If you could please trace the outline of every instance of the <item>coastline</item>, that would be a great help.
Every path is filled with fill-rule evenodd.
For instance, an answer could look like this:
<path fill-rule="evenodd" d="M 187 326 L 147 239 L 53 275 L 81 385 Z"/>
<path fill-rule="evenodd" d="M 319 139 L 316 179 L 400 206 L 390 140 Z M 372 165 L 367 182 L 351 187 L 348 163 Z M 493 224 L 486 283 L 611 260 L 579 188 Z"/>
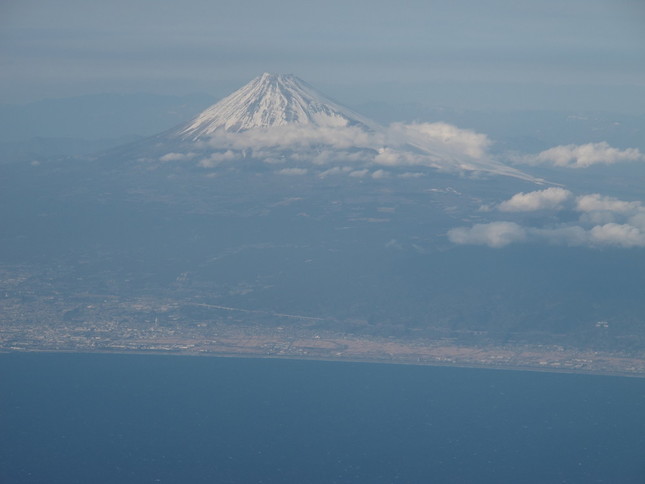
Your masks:
<path fill-rule="evenodd" d="M 296 338 L 264 330 L 262 336 L 256 333 L 252 336 L 235 332 L 219 335 L 217 340 L 199 340 L 184 337 L 139 339 L 127 341 L 93 340 L 91 346 L 80 344 L 78 340 L 56 345 L 31 343 L 20 345 L 8 345 L 0 339 L 0 353 L 6 354 L 27 353 L 53 353 L 192 356 L 224 358 L 272 359 L 377 364 L 386 364 L 538 372 L 645 378 L 645 358 L 639 358 L 587 350 L 525 345 L 521 347 L 485 346 L 470 346 L 449 344 L 439 341 L 412 341 L 350 336 L 344 337 L 325 338 L 317 334 L 305 339 L 302 334 Z"/>

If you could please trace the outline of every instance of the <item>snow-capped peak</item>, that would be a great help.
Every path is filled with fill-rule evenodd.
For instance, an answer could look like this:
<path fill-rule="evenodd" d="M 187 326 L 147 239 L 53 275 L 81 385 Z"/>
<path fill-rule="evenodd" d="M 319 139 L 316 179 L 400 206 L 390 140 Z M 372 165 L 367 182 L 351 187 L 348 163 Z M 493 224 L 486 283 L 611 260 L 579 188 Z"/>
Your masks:
<path fill-rule="evenodd" d="M 256 128 L 265 128 L 295 124 L 328 127 L 358 126 L 370 130 L 379 129 L 378 124 L 336 103 L 320 93 L 305 82 L 292 75 L 264 73 L 233 93 L 207 109 L 176 131 L 176 135 L 182 138 L 195 140 L 222 130 L 233 133 Z"/>

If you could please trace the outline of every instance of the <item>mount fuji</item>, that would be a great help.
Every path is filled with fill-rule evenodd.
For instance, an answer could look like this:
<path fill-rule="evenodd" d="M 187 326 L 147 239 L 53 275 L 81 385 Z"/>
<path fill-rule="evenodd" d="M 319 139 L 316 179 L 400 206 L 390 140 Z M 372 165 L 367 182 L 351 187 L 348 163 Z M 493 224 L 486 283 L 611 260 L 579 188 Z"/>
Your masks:
<path fill-rule="evenodd" d="M 212 135 L 219 130 L 230 132 L 238 132 L 252 129 L 294 125 L 306 125 L 320 127 L 340 127 L 355 126 L 374 131 L 381 129 L 378 124 L 327 98 L 303 81 L 293 75 L 273 74 L 265 73 L 204 111 L 187 124 L 175 130 L 174 134 L 178 137 L 195 141 Z"/>
<path fill-rule="evenodd" d="M 237 169 L 251 162 L 272 166 L 282 165 L 280 169 L 286 173 L 325 175 L 332 173 L 360 176 L 378 173 L 378 177 L 393 175 L 420 176 L 429 169 L 455 173 L 483 173 L 508 176 L 534 182 L 541 181 L 495 159 L 486 151 L 491 143 L 485 135 L 443 123 L 396 123 L 384 126 L 328 98 L 294 75 L 264 73 L 184 124 L 146 140 L 136 148 L 136 158 L 155 162 L 188 162 L 202 169 Z"/>

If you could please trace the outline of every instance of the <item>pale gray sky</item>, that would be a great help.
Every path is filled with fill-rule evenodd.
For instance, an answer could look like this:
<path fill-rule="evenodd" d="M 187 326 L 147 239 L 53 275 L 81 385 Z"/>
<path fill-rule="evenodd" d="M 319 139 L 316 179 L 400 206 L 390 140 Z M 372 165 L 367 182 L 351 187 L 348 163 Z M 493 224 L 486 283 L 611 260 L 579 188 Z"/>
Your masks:
<path fill-rule="evenodd" d="M 112 0 L 106 3 L 83 0 L 4 0 L 0 6 L 0 102 L 15 102 L 102 92 L 145 92 L 182 94 L 199 91 L 221 96 L 265 71 L 293 73 L 347 103 L 383 100 L 390 102 L 418 100 L 435 103 L 496 106 L 521 108 L 546 104 L 588 103 L 589 108 L 645 110 L 645 3 L 641 0 L 543 0 L 539 2 L 510 0 L 413 0 L 398 2 L 375 0 L 280 1 L 252 0 Z"/>

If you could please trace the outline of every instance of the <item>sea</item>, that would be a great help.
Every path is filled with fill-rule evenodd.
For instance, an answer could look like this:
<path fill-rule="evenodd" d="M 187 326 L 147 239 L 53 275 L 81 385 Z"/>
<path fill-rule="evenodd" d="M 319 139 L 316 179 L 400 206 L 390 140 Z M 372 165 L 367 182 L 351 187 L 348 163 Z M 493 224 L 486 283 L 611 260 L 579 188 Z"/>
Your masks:
<path fill-rule="evenodd" d="M 0 353 L 0 483 L 14 483 L 418 483 L 569 483 L 645 484 L 645 378 L 365 363 L 125 354 Z"/>

